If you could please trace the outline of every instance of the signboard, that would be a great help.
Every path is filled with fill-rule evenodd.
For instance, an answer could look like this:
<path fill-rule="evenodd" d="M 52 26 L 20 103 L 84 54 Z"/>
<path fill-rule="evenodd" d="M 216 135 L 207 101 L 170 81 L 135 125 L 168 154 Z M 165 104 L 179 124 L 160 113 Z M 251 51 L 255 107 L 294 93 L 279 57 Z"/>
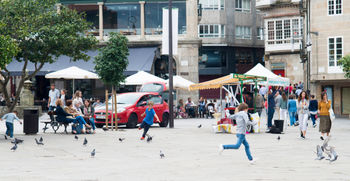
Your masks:
<path fill-rule="evenodd" d="M 169 12 L 167 8 L 163 8 L 163 25 L 162 44 L 162 55 L 169 55 Z M 177 55 L 178 49 L 178 10 L 177 8 L 173 8 L 172 11 L 172 41 L 173 55 Z"/>

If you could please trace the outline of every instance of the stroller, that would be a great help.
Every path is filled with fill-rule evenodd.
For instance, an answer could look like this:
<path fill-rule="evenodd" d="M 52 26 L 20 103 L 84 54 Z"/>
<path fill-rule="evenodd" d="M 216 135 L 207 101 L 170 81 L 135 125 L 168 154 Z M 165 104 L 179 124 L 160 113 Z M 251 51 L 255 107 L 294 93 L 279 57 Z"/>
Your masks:
<path fill-rule="evenodd" d="M 214 106 L 216 106 L 212 103 L 209 103 L 207 106 L 207 118 L 212 118 L 210 119 L 214 118 L 213 115 L 215 112 Z"/>

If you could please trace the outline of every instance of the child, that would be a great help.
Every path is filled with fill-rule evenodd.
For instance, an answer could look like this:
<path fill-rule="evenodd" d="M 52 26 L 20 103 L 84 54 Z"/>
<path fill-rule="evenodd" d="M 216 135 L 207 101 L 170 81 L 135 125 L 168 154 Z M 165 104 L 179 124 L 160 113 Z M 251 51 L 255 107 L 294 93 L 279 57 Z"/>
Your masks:
<path fill-rule="evenodd" d="M 145 114 L 146 115 L 141 124 L 139 128 L 139 130 L 144 129 L 144 131 L 142 135 L 141 140 L 144 140 L 147 133 L 149 129 L 153 123 L 154 116 L 157 120 L 157 122 L 161 123 L 153 108 L 154 103 L 151 101 L 149 101 L 148 104 L 148 106 L 145 111 L 141 116 L 142 118 Z"/>
<path fill-rule="evenodd" d="M 314 129 L 316 126 L 316 117 L 318 109 L 318 102 L 315 98 L 315 95 L 311 95 L 311 101 L 310 99 L 309 109 L 310 115 L 313 125 Z"/>
<path fill-rule="evenodd" d="M 243 103 L 238 106 L 238 113 L 235 114 L 234 117 L 237 123 L 237 134 L 236 132 L 237 139 L 237 143 L 234 145 L 222 145 L 222 143 L 219 147 L 219 151 L 221 154 L 223 150 L 228 149 L 239 149 L 242 143 L 245 147 L 245 151 L 248 158 L 251 163 L 254 163 L 254 161 L 251 155 L 249 145 L 245 137 L 247 124 L 251 124 L 250 123 L 247 112 L 248 112 L 248 105 L 245 103 Z"/>
<path fill-rule="evenodd" d="M 6 121 L 6 126 L 7 128 L 6 135 L 11 137 L 12 139 L 13 137 L 13 129 L 14 131 L 13 124 L 14 120 L 17 120 L 21 125 L 22 123 L 17 116 L 17 111 L 13 111 L 12 113 L 8 113 L 4 115 L 1 119 L 1 120 L 5 119 Z"/>

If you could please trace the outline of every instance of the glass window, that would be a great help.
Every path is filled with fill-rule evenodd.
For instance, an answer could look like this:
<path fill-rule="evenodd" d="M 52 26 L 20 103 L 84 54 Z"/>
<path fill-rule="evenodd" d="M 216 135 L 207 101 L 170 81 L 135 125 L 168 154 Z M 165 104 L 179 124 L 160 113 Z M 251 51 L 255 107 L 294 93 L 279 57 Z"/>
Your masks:
<path fill-rule="evenodd" d="M 276 21 L 276 40 L 281 40 L 283 37 L 282 22 L 282 20 L 278 20 L 280 21 Z M 276 41 L 276 44 L 281 44 L 284 42 L 282 41 Z"/>
<path fill-rule="evenodd" d="M 148 100 L 151 101 L 155 104 L 162 104 L 162 100 L 161 97 L 157 96 L 153 96 Z"/>
<path fill-rule="evenodd" d="M 169 3 L 165 2 L 146 2 L 145 5 L 145 33 L 149 35 L 157 35 L 162 34 L 162 26 L 163 8 L 167 8 Z M 178 33 L 181 34 L 185 34 L 186 32 L 186 3 L 185 1 L 183 2 L 173 2 L 173 8 L 178 8 Z"/>
<path fill-rule="evenodd" d="M 68 5 L 68 8 L 75 10 L 80 13 L 85 13 L 85 19 L 89 22 L 93 23 L 93 28 L 98 29 L 99 27 L 99 6 L 97 5 Z"/>
<path fill-rule="evenodd" d="M 328 15 L 337 15 L 342 14 L 342 0 L 328 0 Z"/>
<path fill-rule="evenodd" d="M 106 4 L 104 10 L 104 30 L 106 33 L 113 32 L 120 32 L 121 34 L 128 35 L 136 35 L 140 34 L 140 4 L 136 3 L 134 4 Z"/>
<path fill-rule="evenodd" d="M 267 22 L 268 34 L 268 39 L 267 43 L 270 44 L 285 44 L 296 43 L 300 43 L 302 38 L 302 19 L 300 18 L 295 18 L 291 19 L 282 19 L 272 20 Z"/>
<path fill-rule="evenodd" d="M 206 10 L 223 10 L 224 8 L 224 0 L 199 0 L 199 4 L 201 4 L 203 9 Z"/>
<path fill-rule="evenodd" d="M 200 25 L 198 25 L 199 33 L 199 37 L 224 37 L 225 35 L 225 27 L 224 25 L 210 24 L 212 25 L 202 24 Z"/>
<path fill-rule="evenodd" d="M 340 66 L 340 65 L 337 61 L 343 57 L 342 42 L 342 37 L 336 37 L 334 38 L 329 38 L 328 41 L 328 56 L 329 66 L 333 67 L 334 66 Z"/>
<path fill-rule="evenodd" d="M 263 33 L 264 29 L 260 27 L 258 27 L 257 30 L 257 39 L 260 40 L 264 40 L 264 31 Z"/>
<path fill-rule="evenodd" d="M 202 55 L 199 64 L 200 68 L 215 67 L 226 67 L 226 51 L 222 50 L 216 50 L 210 49 L 208 50 L 202 50 L 201 53 Z"/>
<path fill-rule="evenodd" d="M 289 20 L 284 20 L 284 27 L 283 25 L 284 33 L 284 38 L 282 39 L 285 39 L 284 43 L 290 43 L 291 33 L 290 20 L 288 19 Z"/>
<path fill-rule="evenodd" d="M 268 21 L 268 40 L 272 40 L 276 39 L 274 38 L 275 34 L 274 27 L 274 21 Z M 274 41 L 269 41 L 268 44 L 274 44 Z"/>
<path fill-rule="evenodd" d="M 235 10 L 237 11 L 246 12 L 250 12 L 251 10 L 251 0 L 235 0 Z"/>
<path fill-rule="evenodd" d="M 251 28 L 247 26 L 236 26 L 236 30 L 235 34 L 237 39 L 251 39 Z"/>

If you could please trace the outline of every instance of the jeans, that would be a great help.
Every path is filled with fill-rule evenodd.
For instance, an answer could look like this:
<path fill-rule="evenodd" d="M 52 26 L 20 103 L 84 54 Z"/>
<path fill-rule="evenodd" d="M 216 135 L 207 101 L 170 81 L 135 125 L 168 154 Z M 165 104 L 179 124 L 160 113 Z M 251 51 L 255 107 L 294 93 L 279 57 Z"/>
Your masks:
<path fill-rule="evenodd" d="M 79 130 L 82 130 L 83 129 L 83 125 L 87 124 L 86 123 L 83 117 L 82 116 L 78 116 L 73 119 L 68 118 L 66 119 L 67 123 L 71 123 L 71 122 L 75 123 L 79 123 Z"/>
<path fill-rule="evenodd" d="M 14 128 L 13 127 L 13 123 L 7 122 L 6 123 L 6 128 L 7 126 L 6 135 L 7 135 L 11 137 L 12 139 L 13 137 L 13 132 Z"/>
<path fill-rule="evenodd" d="M 49 106 L 48 111 L 54 111 L 56 108 L 56 106 Z M 54 115 L 52 114 L 48 115 L 50 116 L 50 120 L 53 121 L 54 119 Z"/>
<path fill-rule="evenodd" d="M 274 115 L 275 109 L 273 108 L 268 108 L 268 124 L 267 122 L 268 128 L 272 127 L 272 120 Z"/>
<path fill-rule="evenodd" d="M 299 118 L 299 123 L 300 129 L 301 131 L 305 131 L 307 130 L 307 126 L 308 114 L 306 113 L 307 114 L 303 113 L 300 113 L 298 114 Z"/>
<path fill-rule="evenodd" d="M 95 122 L 94 118 L 90 118 L 89 120 L 93 130 L 95 130 L 96 129 Z"/>
<path fill-rule="evenodd" d="M 316 114 L 310 114 L 311 119 L 314 126 L 316 123 Z"/>
<path fill-rule="evenodd" d="M 201 118 L 203 117 L 203 119 L 206 112 L 205 107 L 201 106 L 199 108 L 200 119 Z"/>
<path fill-rule="evenodd" d="M 148 131 L 151 126 L 152 125 L 147 124 L 146 122 L 142 122 L 140 126 L 140 128 L 143 128 L 144 130 L 143 135 L 142 133 L 142 137 L 145 137 Z"/>
<path fill-rule="evenodd" d="M 223 148 L 226 149 L 239 149 L 242 143 L 245 147 L 245 151 L 247 156 L 249 160 L 250 160 L 254 159 L 252 158 L 249 145 L 246 139 L 244 134 L 238 134 L 236 135 L 237 137 L 237 143 L 234 145 L 223 145 Z"/>
<path fill-rule="evenodd" d="M 290 120 L 290 124 L 291 126 L 295 124 L 296 120 L 296 112 L 289 112 Z"/>

